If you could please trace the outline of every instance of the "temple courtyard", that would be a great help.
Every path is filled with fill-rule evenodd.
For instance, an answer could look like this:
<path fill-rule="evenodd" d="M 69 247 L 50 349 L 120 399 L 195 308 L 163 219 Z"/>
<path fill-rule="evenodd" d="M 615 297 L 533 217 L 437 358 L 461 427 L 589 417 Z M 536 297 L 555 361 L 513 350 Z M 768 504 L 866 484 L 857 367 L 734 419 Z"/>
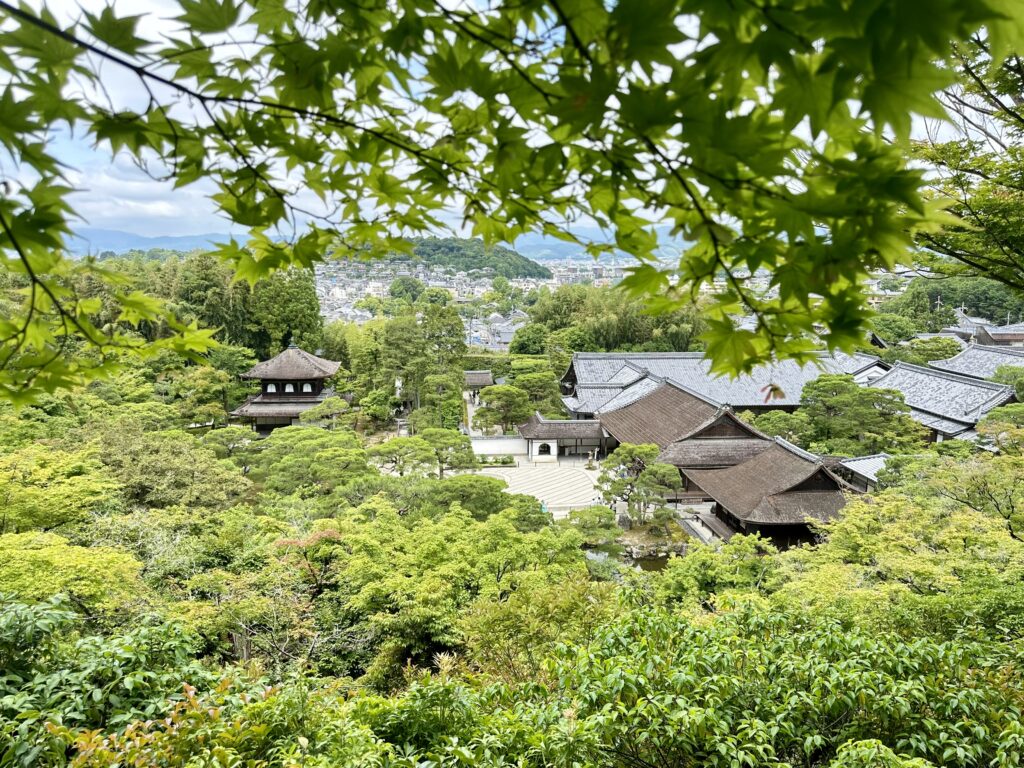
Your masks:
<path fill-rule="evenodd" d="M 578 464 L 560 462 L 535 465 L 527 462 L 517 466 L 499 466 L 482 468 L 479 473 L 504 480 L 508 486 L 507 492 L 532 495 L 539 499 L 556 519 L 566 518 L 571 510 L 603 503 L 600 492 L 595 486 L 599 472 L 595 470 L 586 470 L 582 462 Z"/>

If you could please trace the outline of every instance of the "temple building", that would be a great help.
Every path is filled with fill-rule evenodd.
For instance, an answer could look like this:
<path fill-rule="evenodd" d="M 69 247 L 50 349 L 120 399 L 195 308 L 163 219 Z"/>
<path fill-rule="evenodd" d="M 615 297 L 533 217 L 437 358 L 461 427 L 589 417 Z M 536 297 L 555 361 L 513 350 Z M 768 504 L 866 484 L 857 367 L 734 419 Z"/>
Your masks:
<path fill-rule="evenodd" d="M 737 410 L 749 410 L 758 413 L 768 410 L 795 410 L 799 405 L 803 387 L 824 373 L 851 375 L 858 384 L 869 385 L 891 367 L 875 356 L 865 354 L 819 353 L 804 366 L 790 359 L 758 368 L 750 373 L 733 378 L 712 375 L 709 362 L 701 352 L 641 353 L 590 353 L 576 352 L 561 380 L 563 403 L 573 418 L 588 419 L 636 400 L 668 382 L 716 403 L 727 404 Z"/>
<path fill-rule="evenodd" d="M 468 370 L 464 372 L 464 390 L 474 393 L 478 393 L 482 389 L 494 385 L 495 383 L 491 370 Z"/>
<path fill-rule="evenodd" d="M 244 379 L 260 381 L 260 392 L 231 413 L 230 415 L 252 424 L 256 431 L 265 434 L 278 427 L 296 424 L 301 414 L 333 395 L 333 390 L 324 387 L 324 381 L 338 371 L 340 364 L 311 354 L 293 344 L 272 359 L 259 363 L 240 377 Z"/>
<path fill-rule="evenodd" d="M 1007 366 L 1024 368 L 1024 350 L 1005 347 L 987 346 L 971 343 L 961 352 L 950 359 L 930 361 L 927 366 L 935 369 L 979 379 L 992 379 L 999 369 Z"/>
<path fill-rule="evenodd" d="M 929 429 L 933 441 L 951 439 L 977 439 L 976 426 L 990 411 L 1015 400 L 1015 390 L 1008 386 L 948 371 L 897 362 L 890 371 L 875 381 L 872 386 L 896 390 L 901 393 L 910 409 L 910 416 Z M 951 358 L 948 363 L 958 358 Z"/>
<path fill-rule="evenodd" d="M 781 547 L 814 540 L 813 523 L 836 519 L 846 502 L 846 493 L 853 489 L 824 465 L 819 457 L 776 437 L 767 441 L 762 449 L 746 460 L 729 467 L 682 470 L 692 489 L 699 489 L 700 496 L 713 502 L 713 513 L 730 531 L 762 535 Z"/>

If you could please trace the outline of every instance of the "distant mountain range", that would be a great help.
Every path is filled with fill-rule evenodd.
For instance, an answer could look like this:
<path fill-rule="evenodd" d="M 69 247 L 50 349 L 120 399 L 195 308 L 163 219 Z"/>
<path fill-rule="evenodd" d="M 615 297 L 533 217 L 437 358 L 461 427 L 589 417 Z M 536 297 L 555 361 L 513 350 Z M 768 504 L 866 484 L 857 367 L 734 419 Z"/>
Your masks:
<path fill-rule="evenodd" d="M 211 247 L 214 243 L 227 241 L 231 236 L 226 233 L 208 233 L 184 236 L 145 236 L 117 230 L 90 228 L 81 228 L 69 241 L 69 249 L 75 256 L 96 255 L 106 252 L 121 254 L 135 250 L 144 252 L 154 249 L 164 249 L 184 252 Z M 579 246 L 541 235 L 527 235 L 517 239 L 515 249 L 521 255 L 537 260 L 563 259 L 584 254 Z"/>
<path fill-rule="evenodd" d="M 76 256 L 97 255 L 107 252 L 121 254 L 131 251 L 148 251 L 154 249 L 162 249 L 185 252 L 209 248 L 216 242 L 225 242 L 232 236 L 227 233 L 209 233 L 180 236 L 145 236 L 117 230 L 82 228 L 68 241 L 69 249 Z M 534 261 L 564 260 L 568 258 L 585 258 L 585 252 L 580 246 L 539 234 L 530 234 L 517 238 L 514 247 L 516 253 Z M 600 238 L 601 232 L 595 228 L 585 228 L 580 231 L 580 236 Z M 667 231 L 659 230 L 659 234 L 668 246 L 678 244 L 667 236 Z M 623 253 L 617 253 L 618 257 L 627 256 Z"/>
<path fill-rule="evenodd" d="M 476 239 L 440 238 L 422 238 L 414 241 L 414 252 L 417 258 L 428 264 L 453 267 L 460 270 L 487 269 L 509 278 L 522 277 L 548 278 L 552 275 L 547 268 L 513 250 L 501 247 L 485 248 L 482 241 Z M 231 236 L 225 233 L 211 233 L 188 236 L 142 236 L 117 230 L 82 228 L 69 241 L 69 250 L 76 256 L 112 254 L 121 255 L 133 251 L 145 253 L 155 250 L 186 253 L 191 251 L 208 249 L 218 242 L 226 242 Z"/>
<path fill-rule="evenodd" d="M 216 242 L 226 242 L 231 236 L 224 233 L 211 233 L 181 236 L 143 236 L 117 230 L 82 228 L 68 242 L 69 249 L 75 256 L 98 255 L 107 251 L 119 254 L 134 250 L 145 251 L 153 249 L 162 249 L 186 252 L 198 249 L 208 249 Z"/>

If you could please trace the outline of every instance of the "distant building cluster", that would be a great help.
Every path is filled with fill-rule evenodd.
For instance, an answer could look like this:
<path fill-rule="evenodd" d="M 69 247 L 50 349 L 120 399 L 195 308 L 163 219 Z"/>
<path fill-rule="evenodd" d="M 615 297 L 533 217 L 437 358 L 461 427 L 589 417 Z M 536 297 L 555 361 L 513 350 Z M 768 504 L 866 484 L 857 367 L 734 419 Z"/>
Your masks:
<path fill-rule="evenodd" d="M 937 334 L 931 334 L 927 336 L 953 338 L 965 345 L 971 343 L 987 346 L 1010 347 L 1024 347 L 1024 323 L 1013 323 L 1002 325 L 997 324 L 985 318 L 970 316 L 962 309 L 955 309 L 956 323 L 950 327 L 944 328 Z"/>
<path fill-rule="evenodd" d="M 529 319 L 527 313 L 521 310 L 515 310 L 507 316 L 497 313 L 492 313 L 483 319 L 469 318 L 463 319 L 466 330 L 465 342 L 469 346 L 476 347 L 495 352 L 508 352 L 513 337 L 516 331 L 528 323 Z"/>
<path fill-rule="evenodd" d="M 374 261 L 329 261 L 316 267 L 316 286 L 322 314 L 327 321 L 342 320 L 362 324 L 373 318 L 371 312 L 355 306 L 361 299 L 369 298 L 387 299 L 391 282 L 400 277 L 414 277 L 428 287 L 447 290 L 456 304 L 467 304 L 482 298 L 493 289 L 493 276 L 483 273 L 462 271 L 447 267 L 413 262 L 406 260 Z M 563 285 L 575 284 L 614 285 L 625 275 L 625 265 L 597 263 L 587 257 L 545 263 L 552 273 L 551 279 L 515 278 L 509 280 L 510 285 L 526 292 L 544 287 L 554 290 Z M 490 349 L 501 349 L 499 338 L 512 336 L 505 331 L 517 318 L 505 317 L 500 320 L 480 319 L 471 327 L 467 326 L 467 344 L 471 336 L 481 339 L 480 345 Z"/>

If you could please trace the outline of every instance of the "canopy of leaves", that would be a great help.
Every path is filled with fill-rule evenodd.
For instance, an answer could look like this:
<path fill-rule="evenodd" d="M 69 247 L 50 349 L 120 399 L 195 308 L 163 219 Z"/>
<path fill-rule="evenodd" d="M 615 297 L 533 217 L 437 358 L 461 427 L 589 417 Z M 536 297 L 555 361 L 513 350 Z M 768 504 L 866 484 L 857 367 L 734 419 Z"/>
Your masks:
<path fill-rule="evenodd" d="M 1020 109 L 1024 99 L 1024 67 L 1018 54 L 1004 60 L 992 40 L 981 35 L 955 47 L 954 65 L 958 78 L 944 89 L 940 97 L 957 131 L 931 129 L 926 139 L 916 143 L 915 154 L 933 169 L 932 196 L 946 205 L 950 221 L 939 231 L 920 234 L 920 243 L 938 256 L 934 264 L 941 271 L 988 276 L 1018 291 L 1024 290 L 1024 219 L 1021 214 L 1024 191 L 1019 180 L 1024 159 L 1024 115 Z M 1010 308 L 988 306 L 990 319 L 1018 323 L 1020 308 L 1018 298 L 1015 317 L 1006 320 Z"/>
<path fill-rule="evenodd" d="M 705 343 L 716 372 L 745 371 L 776 356 L 804 356 L 819 342 L 852 349 L 868 326 L 865 282 L 872 272 L 912 261 L 912 234 L 935 230 L 934 206 L 921 193 L 926 175 L 903 154 L 913 119 L 944 114 L 935 94 L 952 83 L 957 44 L 981 33 L 997 69 L 1022 37 L 1024 15 L 1016 4 L 983 0 L 935 0 L 925 18 L 904 12 L 903 4 L 789 0 L 767 7 L 698 0 L 652 6 L 643 2 L 511 3 L 456 9 L 420 3 L 297 6 L 213 0 L 179 0 L 181 27 L 160 38 L 112 9 L 64 22 L 49 12 L 2 3 L 2 148 L 5 165 L 25 172 L 9 176 L 0 211 L 4 313 L 0 313 L 0 383 L 6 396 L 27 398 L 106 373 L 124 351 L 152 355 L 167 349 L 194 356 L 211 348 L 211 332 L 183 323 L 165 302 L 132 287 L 92 260 L 72 261 L 61 250 L 74 213 L 54 138 L 72 127 L 102 146 L 169 174 L 179 187 L 207 179 L 220 212 L 250 233 L 247 240 L 224 243 L 217 253 L 251 284 L 286 266 L 308 268 L 331 252 L 360 257 L 413 250 L 408 238 L 437 232 L 457 209 L 470 233 L 492 244 L 536 232 L 580 244 L 593 254 L 621 249 L 639 260 L 625 287 L 650 297 L 653 309 L 672 310 L 725 277 L 705 308 Z M 314 317 L 299 333 L 277 317 L 265 341 L 269 346 L 319 333 Z M 81 296 L 74 286 L 89 279 L 109 286 L 108 325 L 97 321 L 104 302 Z M 663 224 L 683 247 L 667 265 L 657 259 L 665 242 Z M 137 85 L 106 89 L 100 75 L 114 66 Z M 172 334 L 151 342 L 137 335 L 147 325 L 164 325 Z M 759 271 L 770 276 L 772 291 L 765 293 L 745 277 Z M 757 316 L 755 328 L 738 327 L 737 308 Z M 597 225 L 594 238 L 573 229 L 580 219 Z M 303 203 L 313 196 L 323 205 L 308 211 Z M 665 18 L 655 29 L 636 20 Z"/>

